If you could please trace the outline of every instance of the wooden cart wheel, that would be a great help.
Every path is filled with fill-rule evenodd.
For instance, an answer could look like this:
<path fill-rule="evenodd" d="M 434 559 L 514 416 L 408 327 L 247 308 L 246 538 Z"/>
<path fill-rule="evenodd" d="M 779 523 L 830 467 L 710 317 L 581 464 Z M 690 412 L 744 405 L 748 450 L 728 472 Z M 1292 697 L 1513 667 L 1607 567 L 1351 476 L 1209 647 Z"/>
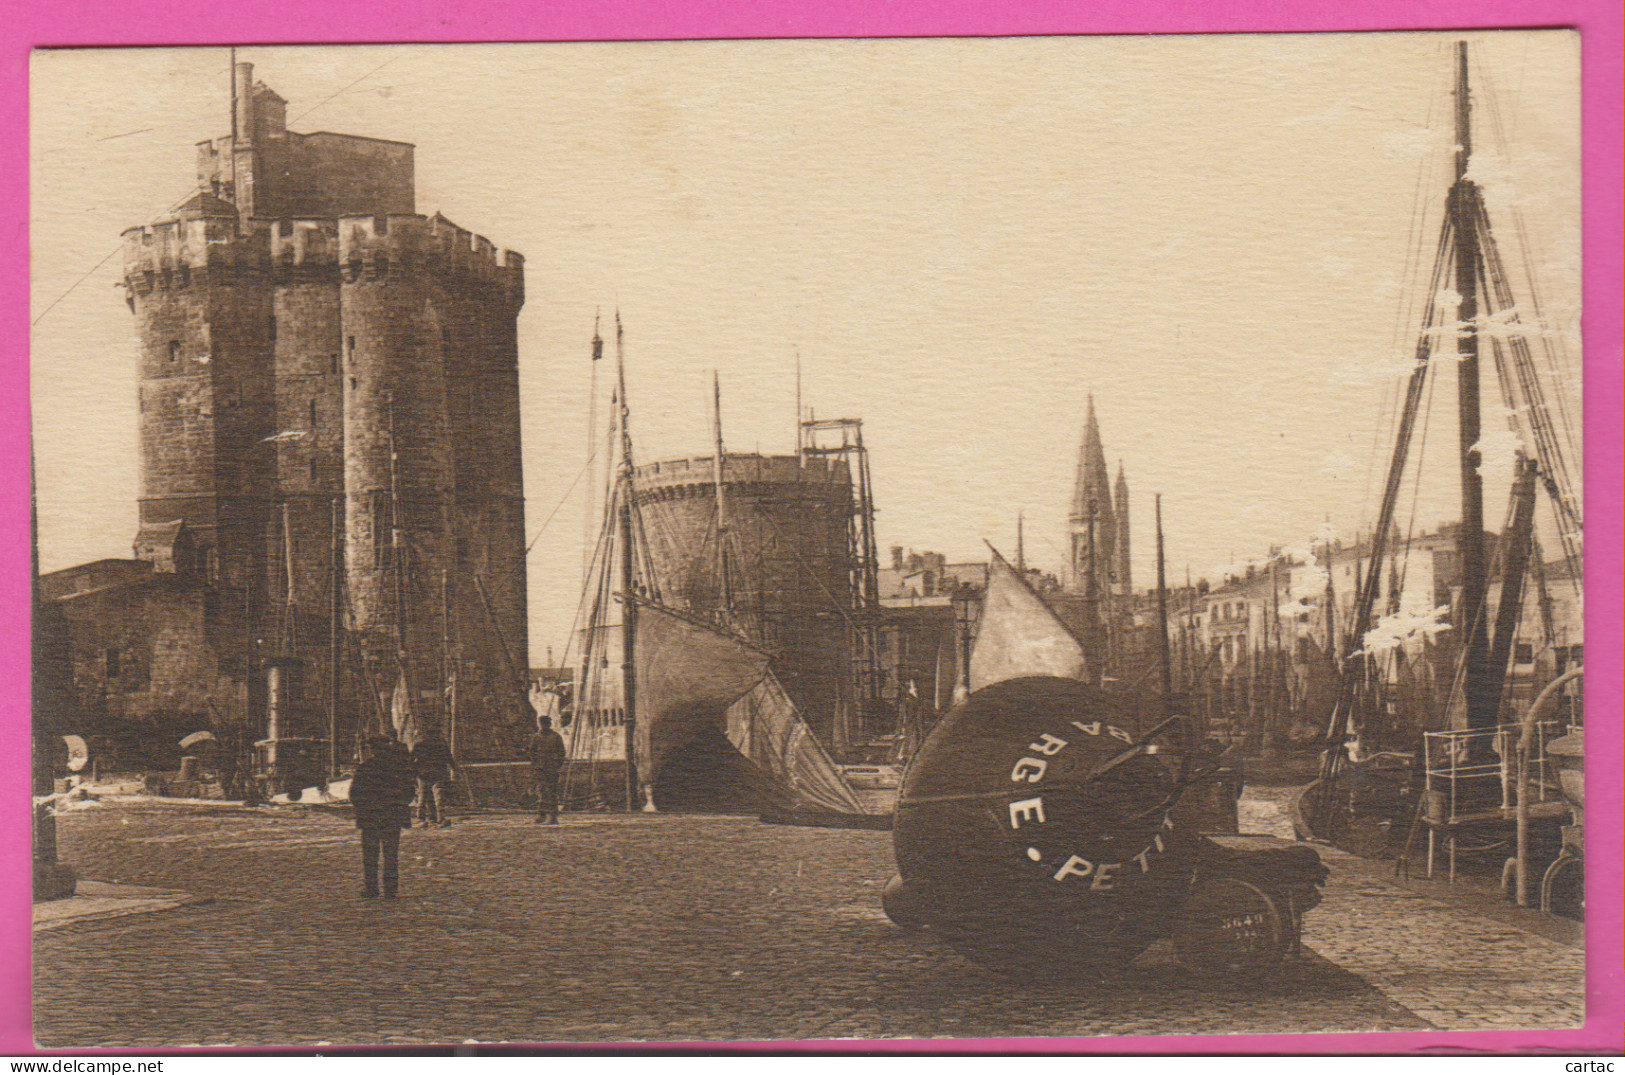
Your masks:
<path fill-rule="evenodd" d="M 1584 921 L 1584 858 L 1566 847 L 1544 872 L 1540 886 L 1540 905 L 1543 912 L 1556 914 L 1580 921 Z"/>
<path fill-rule="evenodd" d="M 1174 942 L 1181 962 L 1194 971 L 1205 975 L 1244 978 L 1264 977 L 1278 969 L 1291 944 L 1288 917 L 1278 902 L 1258 887 L 1232 877 L 1214 877 L 1198 881 L 1185 904 L 1174 931 Z"/>

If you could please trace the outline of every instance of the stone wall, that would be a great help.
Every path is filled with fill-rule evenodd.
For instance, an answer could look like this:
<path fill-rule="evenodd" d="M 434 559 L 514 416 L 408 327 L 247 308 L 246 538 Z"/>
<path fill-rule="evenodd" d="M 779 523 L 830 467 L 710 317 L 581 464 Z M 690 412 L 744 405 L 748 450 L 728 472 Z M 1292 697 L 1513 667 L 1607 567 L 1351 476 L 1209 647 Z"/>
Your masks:
<path fill-rule="evenodd" d="M 414 213 L 414 147 L 409 143 L 328 132 L 300 133 L 286 130 L 285 101 L 260 83 L 252 88 L 236 137 L 225 136 L 197 144 L 197 187 L 236 202 L 248 218 L 309 217 L 333 218 L 360 213 Z"/>
<path fill-rule="evenodd" d="M 82 730 L 101 716 L 137 723 L 182 724 L 190 720 L 200 727 L 220 727 L 246 721 L 247 692 L 243 678 L 223 672 L 208 638 L 205 622 L 208 590 L 179 580 L 158 578 L 151 581 L 102 590 L 62 600 L 56 604 L 68 625 L 73 688 L 77 712 L 58 721 L 63 729 Z"/>

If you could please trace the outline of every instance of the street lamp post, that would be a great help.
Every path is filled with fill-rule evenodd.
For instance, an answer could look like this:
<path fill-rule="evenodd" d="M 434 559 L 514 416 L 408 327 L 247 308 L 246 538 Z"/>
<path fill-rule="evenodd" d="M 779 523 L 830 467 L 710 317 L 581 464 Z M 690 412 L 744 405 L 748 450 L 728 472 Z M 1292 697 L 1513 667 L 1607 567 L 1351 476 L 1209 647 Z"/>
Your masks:
<path fill-rule="evenodd" d="M 970 692 L 970 658 L 975 629 L 979 618 L 982 593 L 979 588 L 968 582 L 962 582 L 957 586 L 950 599 L 953 611 L 960 651 L 959 670 L 959 685 L 961 697 Z"/>

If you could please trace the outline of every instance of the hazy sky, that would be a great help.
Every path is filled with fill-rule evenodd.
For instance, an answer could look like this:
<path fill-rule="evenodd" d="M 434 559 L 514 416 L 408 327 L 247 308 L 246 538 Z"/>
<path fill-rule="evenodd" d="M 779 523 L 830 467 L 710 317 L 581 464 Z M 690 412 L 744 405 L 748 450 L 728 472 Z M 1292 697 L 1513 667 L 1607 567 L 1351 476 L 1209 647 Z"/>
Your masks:
<path fill-rule="evenodd" d="M 586 492 L 601 481 L 587 466 L 593 317 L 621 309 L 639 461 L 709 454 L 709 378 L 720 372 L 728 450 L 791 451 L 799 352 L 803 401 L 821 417 L 861 417 L 872 460 L 880 542 L 982 559 L 984 537 L 1009 550 L 1024 511 L 1029 563 L 1058 570 L 1086 400 L 1092 391 L 1113 473 L 1122 459 L 1131 488 L 1136 582 L 1153 580 L 1152 494 L 1162 492 L 1171 573 L 1201 575 L 1329 526 L 1348 537 L 1374 518 L 1396 386 L 1406 371 L 1449 168 L 1451 44 L 1462 35 L 1373 34 L 259 48 L 238 52 L 289 104 L 289 125 L 415 142 L 419 206 L 526 255 L 528 300 L 519 324 L 527 504 L 533 664 L 564 643 L 580 587 Z M 226 49 L 36 52 L 32 72 L 33 385 L 42 568 L 130 555 L 137 491 L 136 334 L 117 283 L 119 231 L 158 218 L 193 187 L 195 141 L 230 132 Z M 1571 362 L 1561 390 L 1579 418 L 1578 41 L 1555 31 L 1474 34 L 1481 177 L 1509 261 L 1534 265 L 1546 329 Z M 1421 525 L 1453 519 L 1453 377 L 1442 368 L 1424 455 L 1437 473 L 1413 498 Z M 1486 494 L 1486 517 L 1498 527 L 1506 491 L 1497 483 Z M 598 381 L 600 423 L 607 413 L 607 363 Z M 1489 398 L 1484 429 L 1505 427 Z"/>

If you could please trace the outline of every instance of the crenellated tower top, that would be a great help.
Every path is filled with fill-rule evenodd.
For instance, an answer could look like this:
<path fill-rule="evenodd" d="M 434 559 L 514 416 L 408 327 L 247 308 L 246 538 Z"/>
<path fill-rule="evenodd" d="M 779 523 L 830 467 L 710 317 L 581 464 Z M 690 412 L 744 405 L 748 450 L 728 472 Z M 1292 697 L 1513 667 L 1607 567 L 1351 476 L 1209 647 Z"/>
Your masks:
<path fill-rule="evenodd" d="M 201 193 L 174 219 L 124 231 L 124 281 L 131 295 L 241 274 L 268 281 L 328 276 L 348 280 L 398 273 L 424 272 L 449 285 L 459 285 L 502 299 L 516 309 L 524 303 L 524 257 L 516 252 L 503 249 L 437 214 L 428 218 L 417 214 L 254 220 L 244 229 L 228 212 L 221 214 Z"/>

